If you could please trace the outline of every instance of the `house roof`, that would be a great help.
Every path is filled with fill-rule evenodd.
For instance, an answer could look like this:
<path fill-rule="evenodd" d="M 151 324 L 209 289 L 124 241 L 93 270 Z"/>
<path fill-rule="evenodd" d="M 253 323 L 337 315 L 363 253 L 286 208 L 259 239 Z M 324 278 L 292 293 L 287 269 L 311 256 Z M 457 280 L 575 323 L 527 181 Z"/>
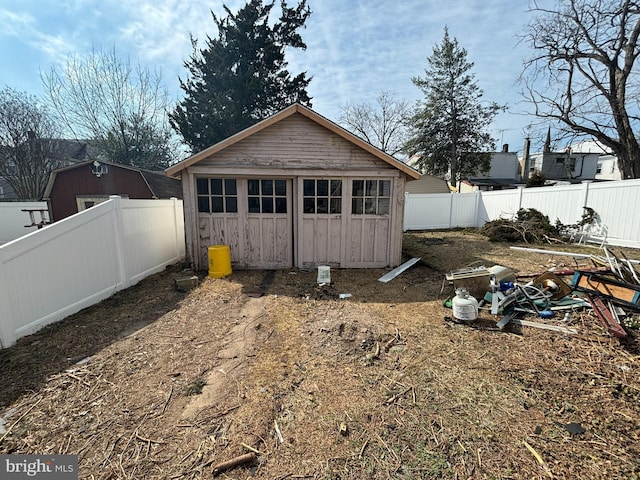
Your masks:
<path fill-rule="evenodd" d="M 359 147 L 392 166 L 400 170 L 414 179 L 420 179 L 420 173 L 413 168 L 358 137 L 310 109 L 298 103 L 293 104 L 270 117 L 200 152 L 195 154 L 181 162 L 166 169 L 167 176 L 178 176 L 183 170 L 205 158 L 210 156 L 276 123 L 297 113 L 302 115 L 313 121 Z"/>
<path fill-rule="evenodd" d="M 163 171 L 149 171 L 126 165 L 109 162 L 100 160 L 100 164 L 108 165 L 108 166 L 136 172 L 140 174 L 154 197 L 164 199 L 173 197 L 182 198 L 182 188 L 180 182 L 173 178 L 168 177 Z M 71 170 L 82 168 L 94 162 L 89 160 L 66 167 L 60 168 L 52 171 L 49 177 L 48 182 L 43 195 L 44 200 L 49 199 L 57 174 Z"/>

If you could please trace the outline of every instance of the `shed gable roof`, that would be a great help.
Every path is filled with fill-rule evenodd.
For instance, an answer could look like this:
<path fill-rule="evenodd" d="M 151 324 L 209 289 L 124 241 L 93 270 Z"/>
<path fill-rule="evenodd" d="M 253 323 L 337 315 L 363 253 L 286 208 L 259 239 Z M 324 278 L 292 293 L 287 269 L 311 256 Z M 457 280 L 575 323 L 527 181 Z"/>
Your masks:
<path fill-rule="evenodd" d="M 412 178 L 416 179 L 420 178 L 420 174 L 416 170 L 382 151 L 308 108 L 296 103 L 266 119 L 196 154 L 181 162 L 168 168 L 166 172 L 168 176 L 177 176 L 185 169 L 212 155 L 217 153 L 256 133 L 297 113 L 302 115 L 334 133 L 390 165 L 396 168 Z"/>

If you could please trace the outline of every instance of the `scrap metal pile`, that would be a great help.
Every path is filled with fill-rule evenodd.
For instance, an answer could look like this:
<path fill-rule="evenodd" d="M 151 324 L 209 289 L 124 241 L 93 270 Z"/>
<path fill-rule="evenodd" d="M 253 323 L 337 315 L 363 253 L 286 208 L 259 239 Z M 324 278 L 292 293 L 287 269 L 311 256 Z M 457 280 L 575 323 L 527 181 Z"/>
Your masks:
<path fill-rule="evenodd" d="M 468 306 L 469 292 L 479 298 L 478 309 L 488 310 L 497 320 L 495 325 L 501 329 L 511 323 L 555 330 L 567 333 L 578 333 L 574 328 L 549 324 L 545 319 L 562 319 L 565 325 L 569 325 L 573 314 L 584 309 L 591 309 L 609 334 L 618 338 L 626 338 L 625 321 L 629 323 L 640 311 L 640 274 L 638 269 L 639 261 L 629 259 L 623 254 L 616 255 L 606 247 L 602 248 L 604 255 L 586 255 L 561 252 L 537 251 L 587 259 L 591 265 L 569 269 L 555 269 L 534 275 L 517 275 L 509 268 L 497 265 L 489 268 L 479 265 L 452 271 L 444 277 L 456 289 L 456 294 L 451 303 L 455 319 L 467 322 L 476 318 L 472 316 L 457 314 L 455 307 L 461 305 Z M 522 318 L 532 315 L 542 320 L 531 322 Z M 517 247 L 510 247 L 514 249 L 533 250 Z"/>

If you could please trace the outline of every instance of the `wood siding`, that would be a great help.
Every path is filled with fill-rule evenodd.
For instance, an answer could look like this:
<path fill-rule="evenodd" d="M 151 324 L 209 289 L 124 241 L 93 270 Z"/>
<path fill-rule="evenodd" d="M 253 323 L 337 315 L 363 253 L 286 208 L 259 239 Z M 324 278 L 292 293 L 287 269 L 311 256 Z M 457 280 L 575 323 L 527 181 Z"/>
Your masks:
<path fill-rule="evenodd" d="M 218 167 L 222 165 L 231 165 L 235 167 L 267 167 L 275 169 L 309 169 L 330 171 L 369 170 L 394 170 L 390 165 L 302 115 L 295 114 L 219 152 L 215 156 L 201 160 L 197 165 L 201 167 Z"/>

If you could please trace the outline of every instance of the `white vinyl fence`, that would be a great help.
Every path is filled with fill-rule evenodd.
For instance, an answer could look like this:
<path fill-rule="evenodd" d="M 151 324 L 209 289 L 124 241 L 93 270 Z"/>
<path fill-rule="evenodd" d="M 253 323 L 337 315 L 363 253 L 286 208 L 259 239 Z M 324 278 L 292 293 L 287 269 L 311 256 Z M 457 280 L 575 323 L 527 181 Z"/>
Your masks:
<path fill-rule="evenodd" d="M 18 339 L 110 296 L 117 291 L 126 288 L 184 258 L 185 252 L 183 209 L 181 200 L 130 200 L 112 196 L 110 200 L 0 246 L 0 347 L 5 348 L 15 343 Z"/>
<path fill-rule="evenodd" d="M 457 194 L 406 194 L 404 225 L 404 230 L 419 230 L 442 229 L 462 227 L 481 227 L 484 223 L 501 218 L 513 218 L 521 208 L 528 209 L 535 209 L 548 216 L 552 224 L 557 220 L 566 225 L 575 224 L 581 220 L 584 211 L 583 207 L 589 207 L 596 212 L 598 221 L 586 233 L 589 239 L 616 245 L 640 248 L 640 179 L 610 182 L 586 183 L 575 185 L 512 189 L 508 190 Z"/>
<path fill-rule="evenodd" d="M 28 212 L 22 211 L 30 209 L 33 210 L 41 209 L 46 210 L 47 206 L 46 202 L 0 202 L 0 245 L 8 242 L 25 235 L 33 231 L 37 230 L 37 227 L 24 227 L 31 224 L 30 216 Z M 36 221 L 40 222 L 40 213 L 34 212 Z M 47 220 L 49 213 L 45 212 Z"/>

